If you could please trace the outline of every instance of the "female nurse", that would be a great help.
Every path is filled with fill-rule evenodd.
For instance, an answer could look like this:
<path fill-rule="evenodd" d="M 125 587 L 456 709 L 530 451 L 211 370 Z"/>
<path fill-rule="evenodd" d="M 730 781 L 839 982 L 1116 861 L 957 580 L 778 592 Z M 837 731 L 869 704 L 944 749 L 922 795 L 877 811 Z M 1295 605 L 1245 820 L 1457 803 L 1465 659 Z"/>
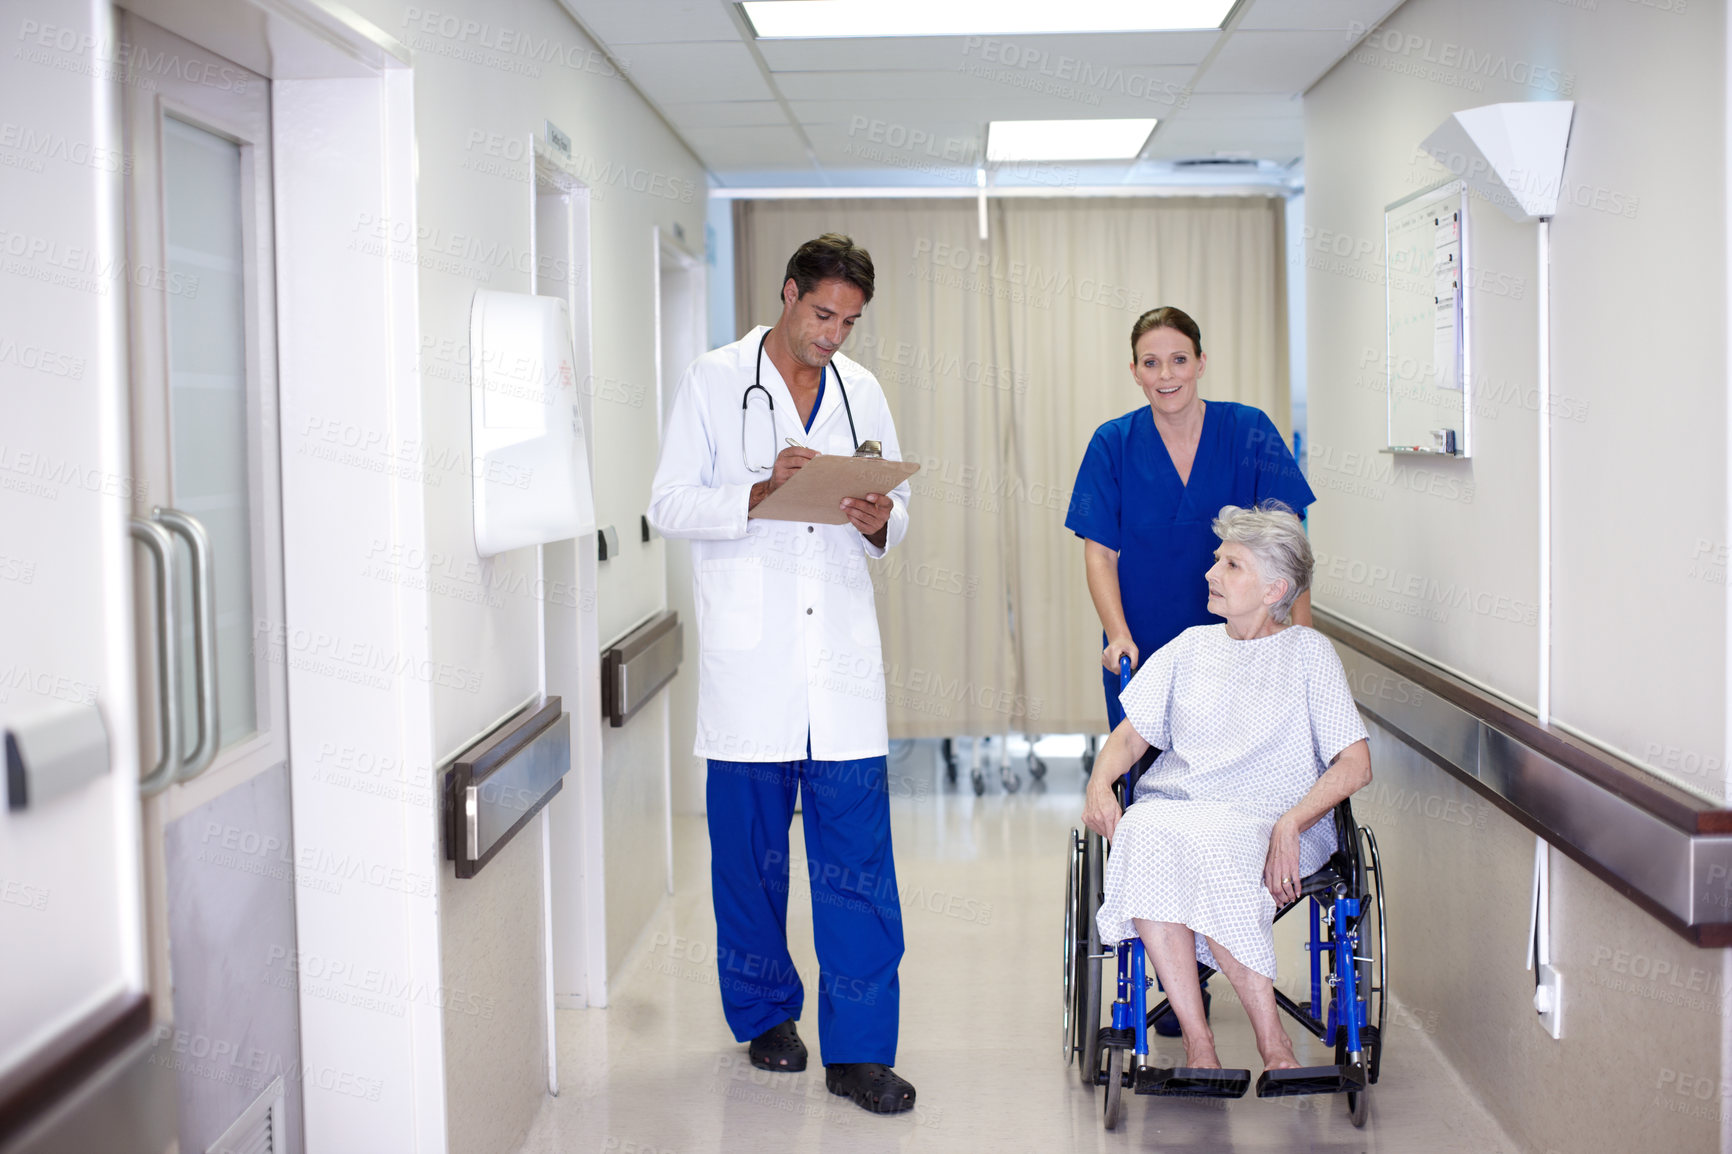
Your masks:
<path fill-rule="evenodd" d="M 1177 307 L 1161 307 L 1142 314 L 1131 329 L 1132 374 L 1148 403 L 1097 428 L 1082 461 L 1065 525 L 1083 539 L 1088 589 L 1105 634 L 1101 662 L 1110 730 L 1123 718 L 1118 699 L 1120 655 L 1128 655 L 1133 666 L 1188 628 L 1212 622 L 1203 574 L 1209 569 L 1217 542 L 1211 524 L 1223 506 L 1253 507 L 1273 497 L 1302 516 L 1316 498 L 1277 428 L 1262 410 L 1233 402 L 1204 400 L 1197 389 L 1207 364 L 1198 323 Z M 1308 592 L 1293 605 L 1292 622 L 1308 626 L 1312 622 Z"/>
<path fill-rule="evenodd" d="M 1198 323 L 1177 307 L 1161 307 L 1140 315 L 1131 330 L 1132 374 L 1148 403 L 1097 428 L 1082 461 L 1065 525 L 1083 539 L 1088 588 L 1105 636 L 1101 656 L 1109 731 L 1124 719 L 1119 701 L 1120 655 L 1128 656 L 1133 668 L 1187 628 L 1212 622 L 1204 573 L 1210 568 L 1217 540 L 1211 525 L 1224 505 L 1254 508 L 1270 497 L 1282 501 L 1302 518 L 1315 497 L 1276 426 L 1262 410 L 1228 401 L 1204 401 L 1197 388 L 1207 364 Z M 1290 621 L 1302 625 L 1312 624 L 1308 591 L 1291 606 Z M 1169 1011 L 1154 1023 L 1159 1035 L 1179 1036 L 1178 1020 Z M 1150 749 L 1134 771 L 1139 775 L 1160 751 Z M 1204 985 L 1205 1014 L 1211 999 Z"/>

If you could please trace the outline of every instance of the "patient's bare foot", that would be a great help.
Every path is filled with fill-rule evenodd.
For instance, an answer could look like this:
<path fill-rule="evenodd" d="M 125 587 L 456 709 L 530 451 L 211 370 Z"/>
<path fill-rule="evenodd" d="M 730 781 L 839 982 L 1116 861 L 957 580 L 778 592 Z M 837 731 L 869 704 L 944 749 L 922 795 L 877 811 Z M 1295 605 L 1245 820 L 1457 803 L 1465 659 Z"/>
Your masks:
<path fill-rule="evenodd" d="M 1221 1065 L 1216 1052 L 1212 1036 L 1205 1036 L 1194 1039 L 1188 1034 L 1183 1037 L 1185 1052 L 1185 1064 L 1188 1068 L 1211 1069 L 1220 1069 Z"/>
<path fill-rule="evenodd" d="M 1283 1036 L 1268 1046 L 1259 1048 L 1266 1069 L 1273 1070 L 1298 1068 L 1300 1064 L 1296 1059 L 1290 1039 Z"/>

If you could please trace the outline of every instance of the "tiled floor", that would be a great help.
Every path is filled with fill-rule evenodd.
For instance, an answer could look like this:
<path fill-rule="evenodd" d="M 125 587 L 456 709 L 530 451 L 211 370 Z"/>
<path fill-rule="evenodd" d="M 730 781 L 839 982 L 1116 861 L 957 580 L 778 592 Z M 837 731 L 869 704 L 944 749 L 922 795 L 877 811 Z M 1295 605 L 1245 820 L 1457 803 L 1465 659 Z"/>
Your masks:
<path fill-rule="evenodd" d="M 522 1148 L 524 1154 L 617 1151 L 621 1154 L 940 1151 L 1047 1152 L 1069 1150 L 1445 1152 L 1488 1154 L 1516 1149 L 1465 1090 L 1419 1029 L 1393 1025 L 1365 1129 L 1352 1129 L 1337 1098 L 1186 1102 L 1126 1096 L 1126 1118 L 1114 1134 L 1101 1130 L 1098 1094 L 1085 1090 L 1061 1056 L 1061 923 L 1066 846 L 1080 809 L 1081 775 L 1075 758 L 1051 757 L 1047 784 L 1005 795 L 993 770 L 983 798 L 970 791 L 965 757 L 959 790 L 944 783 L 935 742 L 899 746 L 892 767 L 893 822 L 908 951 L 903 962 L 899 1072 L 918 1086 L 919 1104 L 913 1116 L 875 1117 L 826 1092 L 816 1050 L 815 1000 L 809 996 L 801 1033 L 814 1048 L 812 1068 L 800 1075 L 754 1071 L 725 1028 L 716 992 L 706 835 L 702 819 L 676 819 L 676 894 L 662 909 L 617 978 L 608 1010 L 562 1012 L 558 1018 L 562 1094 L 546 1103 Z M 1259 1069 L 1249 1025 L 1217 978 L 1214 1021 L 1222 1059 Z M 793 953 L 810 995 L 817 978 L 807 891 L 797 883 L 789 916 Z M 1298 926 L 1282 925 L 1282 985 L 1296 994 L 1305 974 Z M 1327 1061 L 1321 1046 L 1307 1039 L 1299 1045 L 1301 1061 Z"/>

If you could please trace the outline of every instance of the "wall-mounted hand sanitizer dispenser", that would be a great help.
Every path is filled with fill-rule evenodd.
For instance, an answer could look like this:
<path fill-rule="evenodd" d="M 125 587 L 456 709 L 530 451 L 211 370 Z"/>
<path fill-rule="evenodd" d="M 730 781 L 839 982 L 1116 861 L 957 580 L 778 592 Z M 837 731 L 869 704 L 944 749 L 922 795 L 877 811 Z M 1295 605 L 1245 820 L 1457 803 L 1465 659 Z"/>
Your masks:
<path fill-rule="evenodd" d="M 474 519 L 477 550 L 483 558 L 519 547 L 568 539 L 594 530 L 593 495 L 573 361 L 573 346 L 565 302 L 559 298 L 479 289 L 473 299 L 470 334 Z"/>

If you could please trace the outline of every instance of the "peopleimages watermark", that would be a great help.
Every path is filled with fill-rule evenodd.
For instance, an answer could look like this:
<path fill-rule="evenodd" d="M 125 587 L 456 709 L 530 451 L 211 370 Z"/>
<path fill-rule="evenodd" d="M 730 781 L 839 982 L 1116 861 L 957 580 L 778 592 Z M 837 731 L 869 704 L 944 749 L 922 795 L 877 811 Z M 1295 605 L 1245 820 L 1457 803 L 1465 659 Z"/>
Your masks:
<path fill-rule="evenodd" d="M 133 165 L 132 156 L 104 145 L 94 145 L 53 130 L 36 128 L 6 120 L 0 122 L 0 149 L 8 150 L 11 158 L 0 154 L 0 165 L 25 169 L 39 173 L 45 171 L 45 162 L 52 161 L 75 167 L 87 167 L 102 172 L 131 175 Z"/>
<path fill-rule="evenodd" d="M 1316 553 L 1315 578 L 1319 589 L 1361 603 L 1440 621 L 1447 620 L 1450 610 L 1464 609 L 1483 617 L 1531 627 L 1537 624 L 1537 603 L 1452 581 L 1443 582 L 1431 576 L 1408 571 L 1397 565 L 1384 565 L 1320 552 Z"/>
<path fill-rule="evenodd" d="M 358 213 L 346 247 L 352 252 L 488 284 L 498 270 L 504 270 L 570 285 L 577 283 L 587 275 L 587 269 L 554 253 L 533 254 L 512 244 L 470 233 L 448 231 L 440 226 L 364 212 Z"/>
<path fill-rule="evenodd" d="M 1504 81 L 1558 96 L 1570 96 L 1575 88 L 1575 73 L 1451 41 L 1383 26 L 1369 27 L 1360 21 L 1349 21 L 1345 33 L 1346 41 L 1357 46 L 1352 56 L 1355 61 L 1477 92 L 1483 90 L 1486 81 Z"/>
<path fill-rule="evenodd" d="M 856 159 L 929 174 L 950 175 L 958 169 L 975 169 L 984 161 L 981 145 L 977 136 L 951 136 L 941 138 L 925 128 L 855 114 L 851 119 L 843 154 Z M 994 182 L 1073 188 L 1080 183 L 1081 170 L 1071 165 L 1019 159 L 993 162 Z"/>
<path fill-rule="evenodd" d="M 615 188 L 677 203 L 692 204 L 698 199 L 698 185 L 691 180 L 675 175 L 585 154 L 569 156 L 569 168 L 583 185 L 591 201 L 605 199 L 607 190 Z M 511 134 L 480 128 L 469 129 L 465 137 L 465 150 L 469 155 L 460 166 L 470 171 L 499 177 L 516 183 L 527 184 L 534 182 L 534 147 L 528 134 Z"/>
<path fill-rule="evenodd" d="M 259 617 L 254 622 L 253 641 L 255 652 L 263 645 L 266 658 L 273 663 L 287 662 L 293 667 L 383 689 L 390 689 L 399 678 L 474 693 L 481 689 L 482 673 L 463 667 L 387 650 L 367 640 L 354 640 L 320 630 L 291 627 Z"/>
<path fill-rule="evenodd" d="M 567 44 L 561 40 L 465 17 L 410 5 L 404 9 L 402 24 L 409 34 L 407 47 L 534 78 L 542 76 L 542 65 L 551 65 L 611 78 L 622 76 L 622 70 L 603 53 L 582 43 Z"/>
<path fill-rule="evenodd" d="M 1028 373 L 975 358 L 965 358 L 951 350 L 935 351 L 927 346 L 904 340 L 894 341 L 868 333 L 861 340 L 857 358 L 870 363 L 875 376 L 882 382 L 889 381 L 927 390 L 936 390 L 941 380 L 1007 392 L 1020 396 L 1029 392 L 1030 378 Z"/>
<path fill-rule="evenodd" d="M 133 499 L 148 500 L 148 484 L 144 481 L 32 449 L 19 449 L 0 442 L 0 491 L 10 491 L 57 501 L 64 489 L 70 488 L 129 501 Z"/>
<path fill-rule="evenodd" d="M 1003 259 L 989 250 L 917 237 L 908 274 L 912 279 L 974 292 L 1045 308 L 1056 298 L 1067 297 L 1082 303 L 1123 310 L 1141 310 L 1144 292 L 1089 276 L 1078 277 L 1069 271 L 1049 269 L 1028 261 Z"/>
<path fill-rule="evenodd" d="M 470 454 L 455 447 L 435 448 L 418 439 L 393 437 L 381 431 L 347 422 L 308 416 L 303 426 L 299 455 L 437 487 L 446 473 L 458 473 L 525 490 L 533 482 L 533 470 L 495 459 Z"/>
<path fill-rule="evenodd" d="M 0 367 L 10 366 L 68 380 L 82 380 L 87 364 L 86 358 L 48 348 L 42 345 L 0 336 Z"/>
<path fill-rule="evenodd" d="M 378 967 L 360 965 L 312 952 L 270 944 L 266 952 L 264 981 L 280 988 L 296 989 L 307 995 L 403 1018 L 410 1003 L 424 1003 L 442 1010 L 490 1020 L 496 1012 L 497 998 L 456 987 L 429 987 L 425 982 L 399 975 Z"/>
<path fill-rule="evenodd" d="M 91 704 L 97 700 L 97 687 L 93 684 L 66 674 L 37 669 L 15 663 L 0 670 L 0 703 L 8 700 L 12 691 L 19 690 L 49 699 L 79 704 Z"/>
<path fill-rule="evenodd" d="M 187 272 L 132 261 L 127 258 L 100 254 L 94 249 L 45 236 L 22 233 L 0 228 L 0 269 L 9 275 L 106 297 L 114 282 L 128 288 L 163 292 L 171 296 L 197 299 L 201 278 Z"/>
<path fill-rule="evenodd" d="M 1097 64 L 1083 58 L 993 37 L 971 36 L 966 39 L 959 69 L 964 73 L 1047 96 L 1076 101 L 1088 105 L 1101 105 L 1104 95 L 1122 96 L 1170 109 L 1187 108 L 1192 90 L 1185 85 L 1113 64 Z"/>
<path fill-rule="evenodd" d="M 21 21 L 14 58 L 54 69 L 135 86 L 146 92 L 158 88 L 157 77 L 169 77 L 178 81 L 237 95 L 246 93 L 258 77 L 219 58 L 208 60 L 195 55 L 182 56 L 176 49 L 156 50 L 124 40 L 108 40 L 83 30 L 26 19 Z"/>
<path fill-rule="evenodd" d="M 163 1023 L 156 1026 L 156 1045 L 147 1062 L 166 1067 L 178 1074 L 187 1074 L 226 1084 L 239 1085 L 250 1090 L 261 1090 L 278 1076 L 346 1096 L 377 1102 L 382 1097 L 383 1080 L 328 1066 L 289 1062 L 284 1056 L 244 1042 L 218 1038 Z"/>

